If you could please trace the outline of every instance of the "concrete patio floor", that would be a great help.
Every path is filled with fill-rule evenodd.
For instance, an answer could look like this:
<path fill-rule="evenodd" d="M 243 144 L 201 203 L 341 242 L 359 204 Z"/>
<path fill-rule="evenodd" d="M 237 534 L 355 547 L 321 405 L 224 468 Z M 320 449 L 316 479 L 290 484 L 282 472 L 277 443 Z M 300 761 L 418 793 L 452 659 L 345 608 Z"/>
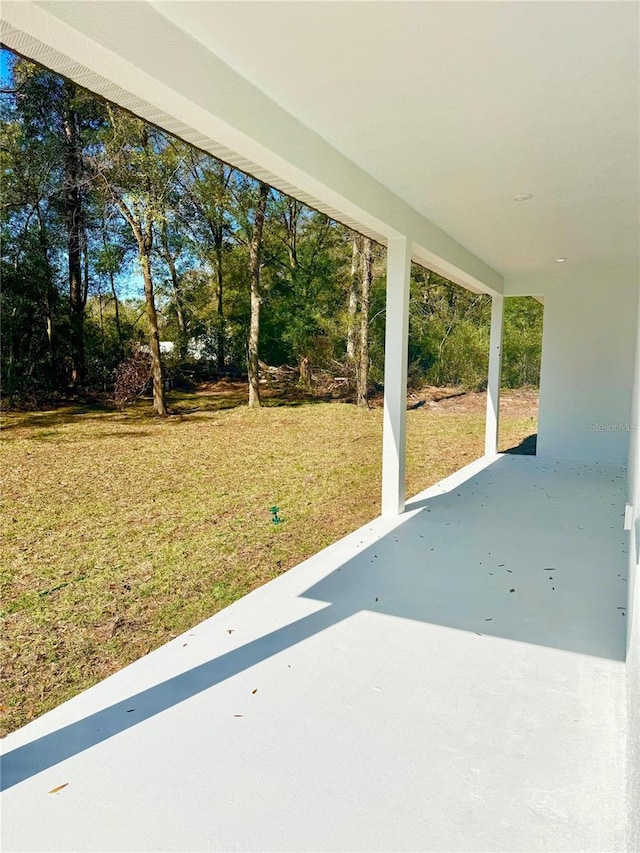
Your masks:
<path fill-rule="evenodd" d="M 626 536 L 623 530 L 625 472 L 616 468 L 502 455 L 492 463 L 478 462 L 414 499 L 403 517 L 374 521 L 146 657 L 4 739 L 3 850 L 110 851 L 234 850 L 617 851 L 625 849 L 625 717 Z"/>

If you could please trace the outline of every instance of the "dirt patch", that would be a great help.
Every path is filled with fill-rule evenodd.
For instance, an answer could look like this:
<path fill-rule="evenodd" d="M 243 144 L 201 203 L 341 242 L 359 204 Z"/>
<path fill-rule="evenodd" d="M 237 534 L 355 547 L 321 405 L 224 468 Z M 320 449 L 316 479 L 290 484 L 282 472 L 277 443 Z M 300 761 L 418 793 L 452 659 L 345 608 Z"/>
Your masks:
<path fill-rule="evenodd" d="M 190 396 L 200 399 L 208 404 L 206 408 L 228 408 L 236 406 L 246 405 L 248 401 L 248 386 L 246 381 L 233 379 L 221 379 L 219 380 L 200 383 Z M 284 405 L 294 403 L 311 402 L 315 399 L 324 399 L 307 393 L 302 389 L 291 386 L 284 390 L 267 383 L 261 383 L 260 394 L 263 403 Z M 188 395 L 181 394 L 183 398 Z"/>
<path fill-rule="evenodd" d="M 440 412 L 481 415 L 486 411 L 487 391 L 478 392 L 468 391 L 455 387 L 441 387 L 427 386 L 418 392 L 409 392 L 408 397 L 408 408 L 428 412 Z M 501 392 L 501 413 L 515 418 L 536 418 L 538 409 L 538 389 L 524 388 L 522 389 L 506 389 Z"/>
<path fill-rule="evenodd" d="M 467 414 L 482 415 L 486 410 L 487 391 L 478 392 L 470 391 L 454 386 L 439 387 L 433 386 L 426 386 L 418 391 L 410 391 L 407 396 L 407 409 L 412 410 L 420 410 L 424 412 L 446 412 L 452 414 Z M 194 392 L 194 396 L 219 401 L 222 407 L 247 404 L 247 381 L 227 379 L 222 379 L 217 381 L 201 383 Z M 501 413 L 516 418 L 536 418 L 538 409 L 538 390 L 534 388 L 506 389 L 501 392 Z M 285 391 L 266 385 L 261 388 L 261 399 L 269 404 L 279 403 L 283 405 L 317 400 L 326 401 L 327 397 L 305 393 L 302 389 L 290 388 Z M 371 408 L 378 408 L 383 406 L 383 397 L 379 394 L 372 394 L 369 401 Z"/>

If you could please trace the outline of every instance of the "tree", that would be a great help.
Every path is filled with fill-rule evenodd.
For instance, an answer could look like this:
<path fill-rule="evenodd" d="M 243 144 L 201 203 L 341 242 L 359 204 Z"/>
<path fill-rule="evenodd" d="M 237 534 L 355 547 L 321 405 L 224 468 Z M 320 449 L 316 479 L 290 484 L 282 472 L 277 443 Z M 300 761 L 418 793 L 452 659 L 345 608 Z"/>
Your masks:
<path fill-rule="evenodd" d="M 196 240 L 198 253 L 203 261 L 209 265 L 215 276 L 215 300 L 217 322 L 216 335 L 216 361 L 219 372 L 224 370 L 227 358 L 226 351 L 226 339 L 224 265 L 225 242 L 230 232 L 233 200 L 232 185 L 236 171 L 222 162 L 183 143 L 173 145 L 176 154 L 181 156 L 185 164 L 179 179 L 182 192 L 179 207 L 182 224 L 190 229 Z"/>
<path fill-rule="evenodd" d="M 71 82 L 64 81 L 61 87 L 60 110 L 65 143 L 64 148 L 64 205 L 67 234 L 67 246 L 70 314 L 71 370 L 71 379 L 73 387 L 77 389 L 84 388 L 86 381 L 86 367 L 84 341 L 84 314 L 87 298 L 88 285 L 87 276 L 82 276 L 82 254 L 86 237 L 81 183 L 83 179 L 82 146 L 80 132 L 80 121 L 75 102 L 76 88 Z"/>
<path fill-rule="evenodd" d="M 63 231 L 55 210 L 60 165 L 59 150 L 43 140 L 30 116 L 30 107 L 25 100 L 24 89 L 34 89 L 32 67 L 20 62 L 23 82 L 2 99 L 0 154 L 3 192 L 0 223 L 2 242 L 2 369 L 3 387 L 10 396 L 50 390 L 57 376 L 65 374 L 59 337 L 66 320 L 57 285 L 58 269 L 57 262 Z"/>
<path fill-rule="evenodd" d="M 373 262 L 372 251 L 372 241 L 367 237 L 363 238 L 362 257 L 361 298 L 360 329 L 359 366 L 357 380 L 357 398 L 358 406 L 368 408 L 369 358 L 369 309 L 372 278 L 372 266 Z"/>
<path fill-rule="evenodd" d="M 249 406 L 253 408 L 260 406 L 259 374 L 259 343 L 261 295 L 260 288 L 260 273 L 262 250 L 262 242 L 266 207 L 270 189 L 268 185 L 260 182 L 258 188 L 258 193 L 253 223 L 253 230 L 250 242 L 249 266 L 250 282 L 250 322 L 247 352 L 249 391 Z"/>
<path fill-rule="evenodd" d="M 96 172 L 102 179 L 107 196 L 129 226 L 137 247 L 138 260 L 144 283 L 145 303 L 149 328 L 149 345 L 151 357 L 153 388 L 153 408 L 159 416 L 167 416 L 164 383 L 164 378 L 153 277 L 152 256 L 154 244 L 154 224 L 160 220 L 170 179 L 162 154 L 167 145 L 162 135 L 142 121 L 108 107 L 111 131 L 105 140 L 105 161 L 96 163 Z"/>
<path fill-rule="evenodd" d="M 179 253 L 179 245 L 176 245 L 180 238 L 179 231 L 174 240 L 170 240 L 167 216 L 162 217 L 160 225 L 160 253 L 166 264 L 169 271 L 173 299 L 179 331 L 178 338 L 178 350 L 181 360 L 186 358 L 189 333 L 180 278 L 178 274 L 176 261 Z"/>
<path fill-rule="evenodd" d="M 483 294 L 474 293 L 414 264 L 411 275 L 409 350 L 409 379 L 415 386 L 427 382 L 433 385 L 459 385 L 478 390 L 486 387 L 488 364 L 490 313 L 490 298 Z"/>
<path fill-rule="evenodd" d="M 101 230 L 101 245 L 98 251 L 95 265 L 97 274 L 107 276 L 114 307 L 114 317 L 118 340 L 120 360 L 125 360 L 125 344 L 120 315 L 120 305 L 115 280 L 116 275 L 122 267 L 126 253 L 126 247 L 120 243 L 110 220 L 105 215 L 105 209 L 102 205 L 101 210 L 102 215 Z"/>
<path fill-rule="evenodd" d="M 540 377 L 543 317 L 543 305 L 534 298 L 526 297 L 510 297 L 505 300 L 503 346 L 502 383 L 505 387 L 516 388 L 524 386 L 538 387 Z"/>
<path fill-rule="evenodd" d="M 14 104 L 15 115 L 28 137 L 41 148 L 50 162 L 55 183 L 48 212 L 47 228 L 51 230 L 54 221 L 63 228 L 66 236 L 66 255 L 69 316 L 68 322 L 70 367 L 69 376 L 72 388 L 77 391 L 85 386 L 86 376 L 84 329 L 84 314 L 88 292 L 89 272 L 87 223 L 92 194 L 91 178 L 86 167 L 86 153 L 96 140 L 98 131 L 104 120 L 104 111 L 101 101 L 68 81 L 26 60 L 19 60 L 14 63 L 13 75 L 16 86 Z"/>
<path fill-rule="evenodd" d="M 354 234 L 352 242 L 352 255 L 348 288 L 347 319 L 347 332 L 346 351 L 347 361 L 350 366 L 355 365 L 356 355 L 356 325 L 358 301 L 358 261 L 360 253 L 359 248 L 359 236 Z"/>

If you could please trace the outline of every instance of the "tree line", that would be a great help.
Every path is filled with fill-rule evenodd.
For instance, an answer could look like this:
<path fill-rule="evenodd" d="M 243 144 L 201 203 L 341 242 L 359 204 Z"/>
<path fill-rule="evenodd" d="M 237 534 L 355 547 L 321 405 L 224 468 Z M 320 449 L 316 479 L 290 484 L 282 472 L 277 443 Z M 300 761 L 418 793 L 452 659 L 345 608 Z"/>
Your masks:
<path fill-rule="evenodd" d="M 382 384 L 384 351 L 385 249 L 294 199 L 145 122 L 31 62 L 10 55 L 10 76 L 2 91 L 0 151 L 3 187 L 0 227 L 2 243 L 2 385 L 8 398 L 40 400 L 112 391 L 115 381 L 125 376 L 132 385 L 152 383 L 154 409 L 160 416 L 167 413 L 165 394 L 168 376 L 186 382 L 223 375 L 246 376 L 249 405 L 259 406 L 262 365 L 293 365 L 298 383 L 311 392 L 319 375 L 341 377 L 361 405 L 366 405 L 371 388 Z M 486 382 L 490 312 L 490 298 L 469 292 L 414 264 L 411 281 L 409 375 L 411 384 L 448 384 L 479 388 Z M 509 299 L 505 318 L 504 379 L 506 385 L 538 384 L 542 307 L 531 300 Z"/>

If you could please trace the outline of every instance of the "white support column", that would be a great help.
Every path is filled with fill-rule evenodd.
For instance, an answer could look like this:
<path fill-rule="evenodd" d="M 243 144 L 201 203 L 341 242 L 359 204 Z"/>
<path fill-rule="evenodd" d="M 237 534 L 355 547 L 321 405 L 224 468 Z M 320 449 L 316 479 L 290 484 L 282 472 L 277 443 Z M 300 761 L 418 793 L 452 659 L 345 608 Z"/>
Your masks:
<path fill-rule="evenodd" d="M 387 277 L 385 345 L 384 403 L 382 478 L 382 515 L 394 516 L 403 512 L 405 504 L 406 415 L 406 404 L 411 253 L 408 241 L 405 237 L 389 240 L 387 252 Z"/>
<path fill-rule="evenodd" d="M 631 412 L 629 453 L 628 462 L 628 502 L 634 506 L 634 521 L 640 517 L 640 284 L 639 286 L 636 329 L 636 347 Z"/>
<path fill-rule="evenodd" d="M 500 295 L 493 295 L 492 302 L 490 340 L 486 419 L 485 434 L 485 455 L 496 455 L 498 444 L 499 410 L 502 360 L 502 347 L 504 304 L 504 297 Z"/>

